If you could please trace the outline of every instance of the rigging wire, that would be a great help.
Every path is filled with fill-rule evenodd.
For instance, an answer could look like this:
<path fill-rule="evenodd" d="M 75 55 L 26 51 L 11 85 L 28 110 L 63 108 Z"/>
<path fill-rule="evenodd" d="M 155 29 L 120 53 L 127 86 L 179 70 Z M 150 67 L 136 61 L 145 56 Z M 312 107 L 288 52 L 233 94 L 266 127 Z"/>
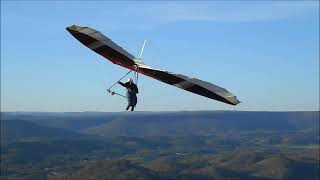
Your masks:
<path fill-rule="evenodd" d="M 130 73 L 133 71 L 131 70 L 128 72 L 122 77 L 111 86 L 107 89 L 108 93 L 112 87 L 113 87 L 120 81 Z"/>

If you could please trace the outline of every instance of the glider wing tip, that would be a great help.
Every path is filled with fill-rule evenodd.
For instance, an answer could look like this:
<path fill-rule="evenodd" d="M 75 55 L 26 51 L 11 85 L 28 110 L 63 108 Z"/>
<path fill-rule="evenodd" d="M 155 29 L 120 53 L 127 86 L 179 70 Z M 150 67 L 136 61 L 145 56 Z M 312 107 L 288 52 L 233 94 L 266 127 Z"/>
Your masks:
<path fill-rule="evenodd" d="M 243 102 L 240 101 L 238 101 L 233 104 L 235 105 L 237 105 Z"/>
<path fill-rule="evenodd" d="M 78 26 L 74 24 L 70 26 L 65 27 L 67 28 L 65 29 L 69 31 L 71 30 L 75 30 L 74 31 L 78 29 L 79 29 L 80 26 Z"/>

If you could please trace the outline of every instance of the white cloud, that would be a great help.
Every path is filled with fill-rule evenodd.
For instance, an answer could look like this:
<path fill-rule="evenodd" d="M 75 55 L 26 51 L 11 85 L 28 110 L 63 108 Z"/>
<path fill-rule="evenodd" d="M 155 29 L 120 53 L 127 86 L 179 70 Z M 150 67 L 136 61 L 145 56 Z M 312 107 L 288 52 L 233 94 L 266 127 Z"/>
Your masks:
<path fill-rule="evenodd" d="M 120 29 L 134 29 L 143 30 L 150 29 L 167 24 L 181 22 L 199 22 L 203 21 L 208 22 L 238 22 L 243 23 L 277 21 L 307 15 L 318 15 L 319 11 L 319 1 L 295 1 L 291 2 L 287 1 L 248 1 L 242 2 L 232 1 L 194 2 L 190 1 L 184 2 L 180 1 L 172 2 L 126 2 L 122 1 L 118 2 L 67 2 L 60 1 L 56 2 L 44 2 L 33 4 L 30 2 L 23 2 L 15 4 L 11 3 L 6 3 L 5 5 L 17 11 L 12 11 L 2 14 L 2 20 L 7 20 L 3 18 L 8 16 L 15 17 L 16 23 L 21 23 L 29 25 L 36 25 L 47 30 L 62 26 L 67 26 L 71 24 L 85 25 L 90 26 L 107 31 L 116 31 Z M 43 11 L 47 13 L 40 14 L 33 13 L 39 11 Z M 30 10 L 24 7 L 32 7 L 32 10 Z M 15 22 L 10 19 L 11 24 Z"/>
<path fill-rule="evenodd" d="M 107 16 L 113 22 L 117 22 L 116 25 L 134 28 L 150 28 L 154 26 L 169 23 L 188 21 L 198 21 L 221 22 L 257 22 L 282 20 L 312 13 L 319 13 L 319 1 L 304 1 L 284 2 L 268 1 L 256 2 L 252 1 L 244 2 L 229 2 L 153 2 L 149 3 L 143 2 L 138 2 L 130 3 L 126 2 L 116 3 L 112 3 L 112 6 L 106 10 L 102 11 L 103 16 Z"/>

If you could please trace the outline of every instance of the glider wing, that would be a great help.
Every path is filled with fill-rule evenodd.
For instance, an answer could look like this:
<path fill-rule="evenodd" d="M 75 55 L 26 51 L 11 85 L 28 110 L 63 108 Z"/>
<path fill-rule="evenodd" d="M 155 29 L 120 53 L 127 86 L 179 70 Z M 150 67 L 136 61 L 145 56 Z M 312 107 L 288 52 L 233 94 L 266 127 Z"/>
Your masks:
<path fill-rule="evenodd" d="M 236 105 L 241 102 L 238 100 L 236 96 L 229 92 L 225 89 L 205 81 L 200 80 L 195 78 L 193 78 L 183 75 L 155 69 L 147 67 L 139 67 L 139 71 L 144 74 L 158 80 L 168 84 L 199 95 L 212 99 L 229 104 L 234 105 Z"/>
<path fill-rule="evenodd" d="M 134 60 L 134 56 L 129 53 L 101 33 L 100 32 L 88 27 L 83 27 L 74 25 L 66 28 L 66 29 L 77 39 L 83 44 L 92 50 L 104 57 L 110 60 L 112 63 L 120 65 L 125 67 L 132 66 L 135 64 Z"/>
<path fill-rule="evenodd" d="M 135 59 L 135 57 L 113 42 L 98 31 L 88 27 L 82 27 L 74 25 L 66 28 L 71 34 L 83 44 L 92 50 L 104 57 L 108 59 L 113 63 L 127 68 L 138 72 L 163 82 L 196 94 L 232 105 L 236 105 L 241 102 L 232 94 L 225 89 L 205 81 L 179 74 L 177 74 L 161 70 L 155 69 L 143 63 L 142 61 Z"/>

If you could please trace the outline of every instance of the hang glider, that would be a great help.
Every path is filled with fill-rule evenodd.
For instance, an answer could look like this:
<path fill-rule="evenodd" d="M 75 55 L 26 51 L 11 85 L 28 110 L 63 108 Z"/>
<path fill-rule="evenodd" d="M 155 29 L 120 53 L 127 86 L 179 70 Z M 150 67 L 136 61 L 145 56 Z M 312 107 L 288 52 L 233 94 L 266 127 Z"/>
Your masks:
<path fill-rule="evenodd" d="M 233 94 L 229 92 L 225 89 L 205 81 L 183 75 L 165 71 L 153 68 L 143 63 L 140 59 L 136 59 L 133 55 L 129 53 L 98 31 L 88 27 L 83 27 L 74 25 L 66 28 L 72 35 L 84 45 L 109 60 L 113 63 L 145 75 L 168 84 L 182 89 L 205 97 L 229 104 L 236 105 L 241 102 Z"/>

